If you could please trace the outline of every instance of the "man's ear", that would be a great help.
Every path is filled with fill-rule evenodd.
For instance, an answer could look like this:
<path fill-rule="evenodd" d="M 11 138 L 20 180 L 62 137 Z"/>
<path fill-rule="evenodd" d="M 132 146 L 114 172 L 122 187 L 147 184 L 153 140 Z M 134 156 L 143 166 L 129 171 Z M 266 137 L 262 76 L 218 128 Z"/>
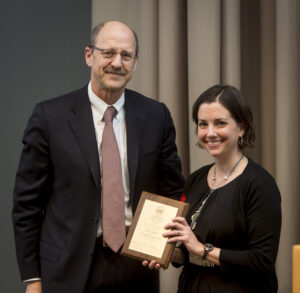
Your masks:
<path fill-rule="evenodd" d="M 91 62 L 92 54 L 92 49 L 90 47 L 86 47 L 85 50 L 85 58 L 87 66 L 91 67 L 92 66 Z"/>
<path fill-rule="evenodd" d="M 133 70 L 131 71 L 135 72 L 137 68 L 138 61 L 138 57 L 136 57 L 134 61 Z"/>

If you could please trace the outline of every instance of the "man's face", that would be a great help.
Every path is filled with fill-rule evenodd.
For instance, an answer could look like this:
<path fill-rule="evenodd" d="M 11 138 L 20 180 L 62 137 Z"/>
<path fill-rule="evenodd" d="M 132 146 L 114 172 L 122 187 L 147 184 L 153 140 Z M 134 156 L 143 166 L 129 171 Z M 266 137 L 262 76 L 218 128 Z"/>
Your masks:
<path fill-rule="evenodd" d="M 87 47 L 85 51 L 87 65 L 91 68 L 91 78 L 92 88 L 96 93 L 101 91 L 120 92 L 124 90 L 126 85 L 131 78 L 133 73 L 135 70 L 137 62 L 137 58 L 135 56 L 135 39 L 131 30 L 123 24 L 118 22 L 109 22 L 102 28 L 98 34 L 93 48 Z"/>

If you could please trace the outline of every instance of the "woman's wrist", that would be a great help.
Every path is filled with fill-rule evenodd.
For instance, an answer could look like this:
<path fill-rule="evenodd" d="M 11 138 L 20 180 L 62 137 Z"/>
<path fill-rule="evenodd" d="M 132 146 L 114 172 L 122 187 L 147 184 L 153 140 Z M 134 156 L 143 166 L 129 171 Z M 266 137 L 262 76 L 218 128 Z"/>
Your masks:
<path fill-rule="evenodd" d="M 203 257 L 204 253 L 204 246 L 200 241 L 199 244 L 197 247 L 197 249 L 194 254 L 199 255 L 197 256 Z"/>

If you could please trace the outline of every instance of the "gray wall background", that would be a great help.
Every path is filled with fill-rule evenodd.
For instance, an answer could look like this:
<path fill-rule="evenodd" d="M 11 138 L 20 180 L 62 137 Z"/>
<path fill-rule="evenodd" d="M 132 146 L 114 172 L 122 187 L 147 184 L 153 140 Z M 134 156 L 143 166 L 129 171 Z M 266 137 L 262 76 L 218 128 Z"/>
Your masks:
<path fill-rule="evenodd" d="M 0 5 L 0 110 L 1 137 L 0 142 L 1 158 L 0 189 L 1 194 L 0 213 L 0 293 L 14 293 L 25 292 L 25 286 L 21 284 L 15 255 L 15 249 L 11 219 L 12 197 L 15 175 L 22 145 L 21 140 L 25 126 L 35 104 L 40 101 L 53 97 L 80 87 L 86 84 L 89 79 L 89 68 L 85 65 L 84 54 L 84 47 L 88 44 L 91 24 L 91 0 L 53 0 L 49 1 L 33 0 L 1 0 Z"/>

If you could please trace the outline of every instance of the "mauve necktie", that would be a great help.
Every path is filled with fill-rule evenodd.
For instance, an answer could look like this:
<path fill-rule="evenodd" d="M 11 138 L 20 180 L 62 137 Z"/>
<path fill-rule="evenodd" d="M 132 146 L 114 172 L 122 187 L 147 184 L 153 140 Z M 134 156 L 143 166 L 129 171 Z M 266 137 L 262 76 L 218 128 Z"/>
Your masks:
<path fill-rule="evenodd" d="M 102 223 L 104 242 L 115 252 L 117 252 L 125 241 L 126 234 L 125 225 L 125 212 L 124 193 L 122 176 L 121 161 L 118 147 L 113 128 L 113 119 L 117 113 L 117 110 L 111 106 L 106 109 L 103 118 L 105 125 L 103 132 L 102 143 L 102 181 L 103 186 L 102 205 L 103 203 L 102 212 Z"/>

